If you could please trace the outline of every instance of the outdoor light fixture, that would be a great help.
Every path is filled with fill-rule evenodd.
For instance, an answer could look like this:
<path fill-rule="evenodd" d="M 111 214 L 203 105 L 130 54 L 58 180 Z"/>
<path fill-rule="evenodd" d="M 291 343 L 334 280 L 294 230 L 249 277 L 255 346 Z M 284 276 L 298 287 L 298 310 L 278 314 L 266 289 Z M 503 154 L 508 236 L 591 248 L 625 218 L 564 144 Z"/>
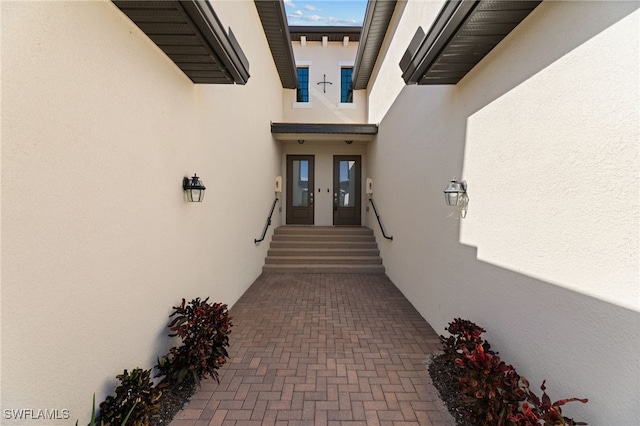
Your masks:
<path fill-rule="evenodd" d="M 300 144 L 304 144 L 305 140 L 300 139 L 299 141 L 298 139 L 298 143 Z"/>
<path fill-rule="evenodd" d="M 183 180 L 183 188 L 186 194 L 186 197 L 189 202 L 201 202 L 204 197 L 205 187 L 202 181 L 201 182 L 195 173 L 192 178 L 184 177 Z"/>
<path fill-rule="evenodd" d="M 457 181 L 454 177 L 449 183 L 447 187 L 444 191 L 445 199 L 448 206 L 455 206 L 459 208 L 460 213 L 460 217 L 465 218 L 467 210 L 467 206 L 469 199 L 467 195 L 467 184 L 465 180 Z"/>
<path fill-rule="evenodd" d="M 345 142 L 347 145 L 351 145 L 353 142 L 353 140 L 345 140 Z"/>

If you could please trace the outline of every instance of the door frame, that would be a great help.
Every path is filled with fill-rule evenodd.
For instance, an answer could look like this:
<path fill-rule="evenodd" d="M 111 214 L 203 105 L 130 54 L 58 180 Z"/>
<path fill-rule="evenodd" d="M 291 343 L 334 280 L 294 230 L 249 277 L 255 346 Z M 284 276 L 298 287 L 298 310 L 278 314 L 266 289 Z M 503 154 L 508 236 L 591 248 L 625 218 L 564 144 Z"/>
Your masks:
<path fill-rule="evenodd" d="M 315 208 L 314 197 L 314 191 L 315 185 L 314 181 L 315 171 L 315 155 L 286 155 L 286 225 L 314 225 L 314 212 Z M 296 161 L 308 161 L 307 180 L 307 206 L 293 206 L 293 186 L 296 179 L 293 178 L 293 162 Z"/>

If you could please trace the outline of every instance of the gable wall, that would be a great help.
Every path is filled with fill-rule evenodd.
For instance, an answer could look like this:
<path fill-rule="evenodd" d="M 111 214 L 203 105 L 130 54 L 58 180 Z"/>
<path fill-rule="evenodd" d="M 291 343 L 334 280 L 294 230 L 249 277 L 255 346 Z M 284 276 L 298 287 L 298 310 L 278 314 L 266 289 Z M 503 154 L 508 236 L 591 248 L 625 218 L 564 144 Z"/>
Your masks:
<path fill-rule="evenodd" d="M 312 123 L 365 123 L 366 114 L 366 94 L 362 91 L 354 91 L 354 101 L 350 104 L 340 104 L 340 70 L 342 66 L 353 66 L 358 46 L 357 42 L 350 41 L 346 48 L 342 42 L 330 42 L 324 47 L 321 42 L 306 42 L 306 46 L 301 46 L 300 41 L 294 41 L 292 45 L 297 66 L 309 67 L 309 102 L 305 104 L 296 102 L 296 90 L 285 90 L 283 105 L 285 122 Z M 324 81 L 326 75 L 326 81 L 333 84 L 326 84 L 326 91 L 319 82 Z"/>

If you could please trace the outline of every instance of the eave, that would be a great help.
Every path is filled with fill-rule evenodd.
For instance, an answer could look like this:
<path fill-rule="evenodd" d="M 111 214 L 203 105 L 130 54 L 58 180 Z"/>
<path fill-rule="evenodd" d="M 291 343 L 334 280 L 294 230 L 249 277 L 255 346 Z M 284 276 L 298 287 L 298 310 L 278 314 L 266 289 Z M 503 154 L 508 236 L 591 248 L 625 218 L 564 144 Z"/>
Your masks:
<path fill-rule="evenodd" d="M 249 78 L 249 64 L 247 59 L 231 31 L 227 34 L 209 2 L 204 0 L 166 1 L 146 1 L 112 0 L 115 5 L 126 15 L 174 62 L 194 83 L 209 84 L 245 84 Z"/>
<path fill-rule="evenodd" d="M 368 0 L 367 7 L 365 13 L 364 24 L 362 28 L 361 40 L 357 51 L 353 73 L 352 86 L 354 90 L 359 90 L 366 89 L 370 79 L 390 22 L 396 6 L 396 0 Z"/>
<path fill-rule="evenodd" d="M 374 139 L 378 131 L 378 126 L 375 124 L 353 124 L 349 123 L 329 124 L 293 123 L 271 123 L 271 132 L 275 139 L 282 141 L 289 141 L 293 140 L 304 141 L 324 141 L 328 142 L 335 141 L 370 141 Z"/>
<path fill-rule="evenodd" d="M 521 22 L 540 4 L 542 0 L 532 1 L 494 0 L 448 0 L 428 32 L 425 34 L 419 27 L 400 63 L 403 72 L 402 76 L 406 84 L 432 85 L 439 84 L 456 84 Z"/>
<path fill-rule="evenodd" d="M 276 68 L 280 77 L 282 88 L 295 89 L 298 84 L 295 62 L 287 21 L 284 3 L 280 0 L 254 0 L 258 14 L 262 24 L 263 30 L 267 39 Z"/>

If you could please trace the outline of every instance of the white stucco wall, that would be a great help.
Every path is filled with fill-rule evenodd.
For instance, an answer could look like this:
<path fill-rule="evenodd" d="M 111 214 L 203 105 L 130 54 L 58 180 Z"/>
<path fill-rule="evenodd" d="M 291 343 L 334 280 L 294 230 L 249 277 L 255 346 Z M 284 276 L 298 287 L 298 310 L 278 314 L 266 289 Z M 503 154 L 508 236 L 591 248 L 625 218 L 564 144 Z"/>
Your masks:
<path fill-rule="evenodd" d="M 565 53 L 556 48 L 537 51 L 540 41 L 514 39 L 510 49 L 513 61 L 518 64 L 544 62 L 552 50 L 559 58 L 488 103 L 483 95 L 492 78 L 479 68 L 477 75 L 462 82 L 458 88 L 462 93 L 469 87 L 469 98 L 482 99 L 476 111 L 469 115 L 466 125 L 466 144 L 463 175 L 478 191 L 473 191 L 474 205 L 483 215 L 471 215 L 462 223 L 461 242 L 478 247 L 479 259 L 632 309 L 640 311 L 638 228 L 638 178 L 640 171 L 638 160 L 639 128 L 638 15 L 634 14 L 595 34 L 581 45 L 574 34 L 575 48 Z M 552 44 L 558 34 L 553 32 L 555 20 L 570 7 L 566 4 L 557 6 L 549 12 L 545 44 Z M 508 197 L 495 189 L 498 184 L 514 186 Z M 522 65 L 515 73 L 528 76 Z M 531 99 L 526 108 L 521 107 L 523 99 Z M 585 12 L 584 21 L 596 20 Z M 518 246 L 507 243 L 518 240 Z"/>
<path fill-rule="evenodd" d="M 552 2 L 544 2 L 456 86 L 404 86 L 392 103 L 387 103 L 384 73 L 398 70 L 396 57 L 381 66 L 379 76 L 370 91 L 372 112 L 382 116 L 378 137 L 368 151 L 369 171 L 375 182 L 375 198 L 393 242 L 379 241 L 387 274 L 439 333 L 455 317 L 468 318 L 488 329 L 487 337 L 506 362 L 513 364 L 536 388 L 546 378 L 551 398 L 588 397 L 590 403 L 565 405 L 564 414 L 595 425 L 635 425 L 640 417 L 640 308 L 638 250 L 639 127 L 638 4 L 630 2 Z M 453 175 L 468 180 L 470 209 L 465 220 L 450 217 L 442 192 Z M 409 11 L 426 5 L 409 1 L 397 32 L 414 34 L 417 17 Z M 397 44 L 395 38 L 388 51 L 404 51 L 408 44 Z"/>
<path fill-rule="evenodd" d="M 296 103 L 296 90 L 285 90 L 283 106 L 285 122 L 312 123 L 364 123 L 366 119 L 366 91 L 354 91 L 352 104 L 340 104 L 340 77 L 341 67 L 353 66 L 358 46 L 357 42 L 350 41 L 348 46 L 344 47 L 342 42 L 328 42 L 326 47 L 320 42 L 313 42 L 307 41 L 305 46 L 301 46 L 300 41 L 294 41 L 292 45 L 297 66 L 304 66 L 309 68 L 309 102 L 305 104 Z M 318 82 L 324 81 L 326 75 L 326 81 L 333 84 L 318 85 Z"/>
<path fill-rule="evenodd" d="M 166 337 L 169 312 L 182 298 L 205 297 L 232 305 L 260 273 L 267 247 L 252 243 L 262 230 L 273 199 L 273 178 L 280 174 L 280 148 L 270 135 L 269 122 L 281 120 L 282 90 L 253 2 L 213 2 L 221 21 L 234 32 L 250 62 L 252 76 L 246 86 L 195 86 L 138 28 L 109 1 L 79 2 L 2 2 L 2 379 L 2 409 L 70 409 L 70 420 L 27 422 L 31 424 L 68 424 L 88 422 L 93 392 L 98 403 L 117 385 L 116 375 L 136 367 L 151 368 L 173 343 Z M 193 204 L 183 201 L 182 177 L 198 173 L 207 187 L 204 203 Z M 2 425 L 25 424 L 3 417 Z"/>

